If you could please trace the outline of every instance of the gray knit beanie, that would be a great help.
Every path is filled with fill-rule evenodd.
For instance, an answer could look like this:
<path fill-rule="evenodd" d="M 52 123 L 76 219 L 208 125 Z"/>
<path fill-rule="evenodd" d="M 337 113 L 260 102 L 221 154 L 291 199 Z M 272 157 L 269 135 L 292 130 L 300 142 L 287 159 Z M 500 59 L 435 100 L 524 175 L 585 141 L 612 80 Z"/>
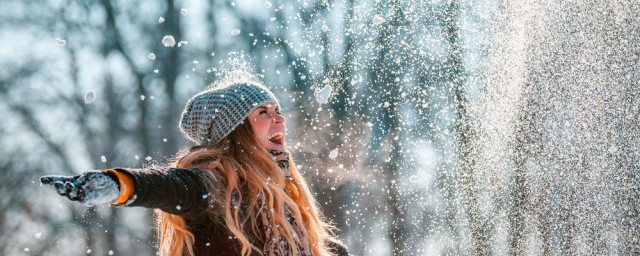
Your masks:
<path fill-rule="evenodd" d="M 262 85 L 251 82 L 240 82 L 206 89 L 192 97 L 187 103 L 182 113 L 179 126 L 181 131 L 185 137 L 199 145 L 216 143 L 229 134 L 254 110 L 263 103 L 270 102 L 275 102 L 279 105 L 278 101 L 274 94 Z"/>

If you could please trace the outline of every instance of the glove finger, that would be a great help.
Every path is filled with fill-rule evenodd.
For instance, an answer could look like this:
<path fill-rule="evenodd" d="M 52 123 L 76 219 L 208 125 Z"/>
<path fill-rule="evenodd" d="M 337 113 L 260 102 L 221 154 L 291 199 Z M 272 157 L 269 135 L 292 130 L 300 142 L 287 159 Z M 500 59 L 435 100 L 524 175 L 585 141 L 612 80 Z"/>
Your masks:
<path fill-rule="evenodd" d="M 75 185 L 76 180 L 72 181 L 69 181 L 65 182 L 65 188 L 66 194 L 69 199 L 73 201 L 80 201 L 81 199 L 81 191 L 80 187 Z"/>
<path fill-rule="evenodd" d="M 72 192 L 75 188 L 75 186 L 73 182 L 71 181 L 67 181 L 64 183 L 65 191 L 68 193 Z"/>
<path fill-rule="evenodd" d="M 61 195 L 67 195 L 67 193 L 65 187 L 65 183 L 64 183 L 61 181 L 55 181 L 57 182 L 53 183 L 54 187 L 55 188 L 57 193 Z"/>
<path fill-rule="evenodd" d="M 41 183 L 46 185 L 50 185 L 55 183 L 56 182 L 63 182 L 69 181 L 73 179 L 72 177 L 56 175 L 48 175 L 46 176 L 42 176 L 40 179 Z"/>
<path fill-rule="evenodd" d="M 74 194 L 68 194 L 66 195 L 69 200 L 74 201 L 82 201 L 80 200 L 81 198 Z"/>

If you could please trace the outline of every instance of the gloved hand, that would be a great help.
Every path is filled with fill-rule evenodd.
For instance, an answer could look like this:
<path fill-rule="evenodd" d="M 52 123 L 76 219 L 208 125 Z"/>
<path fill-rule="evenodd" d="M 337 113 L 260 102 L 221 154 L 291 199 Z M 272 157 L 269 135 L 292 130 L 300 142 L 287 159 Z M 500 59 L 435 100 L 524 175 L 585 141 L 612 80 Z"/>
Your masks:
<path fill-rule="evenodd" d="M 117 199 L 119 192 L 119 186 L 117 180 L 117 178 L 105 172 L 99 171 L 90 171 L 81 175 L 73 176 L 66 176 L 54 175 L 42 176 L 40 180 L 42 184 L 54 186 L 58 194 L 66 197 L 73 201 L 77 201 L 88 207 L 100 204 L 107 204 Z"/>

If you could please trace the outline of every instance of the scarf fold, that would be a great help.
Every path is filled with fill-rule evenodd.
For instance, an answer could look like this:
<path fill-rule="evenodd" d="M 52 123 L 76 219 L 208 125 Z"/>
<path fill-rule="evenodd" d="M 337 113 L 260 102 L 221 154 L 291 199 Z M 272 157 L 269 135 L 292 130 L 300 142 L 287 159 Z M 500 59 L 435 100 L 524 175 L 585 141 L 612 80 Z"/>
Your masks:
<path fill-rule="evenodd" d="M 301 203 L 300 193 L 291 174 L 289 152 L 285 151 L 269 150 L 269 152 L 273 157 L 274 160 L 283 172 L 285 179 L 285 189 L 291 198 L 297 203 Z M 304 224 L 297 220 L 289 208 L 286 214 L 289 222 L 293 228 L 297 237 L 305 237 L 305 236 L 300 227 Z M 313 255 L 310 249 L 309 241 L 301 240 L 302 244 L 298 244 L 297 249 L 298 255 L 305 256 Z M 282 246 L 284 243 L 279 243 L 280 246 L 276 246 L 276 255 L 290 255 L 290 249 L 286 246 Z M 263 222 L 267 221 L 263 216 Z"/>
<path fill-rule="evenodd" d="M 295 182 L 291 175 L 290 164 L 289 152 L 285 151 L 269 150 L 269 152 L 273 157 L 273 159 L 282 170 L 284 175 L 286 179 L 285 184 L 285 189 L 293 199 L 297 202 L 300 197 L 299 191 L 295 185 Z"/>

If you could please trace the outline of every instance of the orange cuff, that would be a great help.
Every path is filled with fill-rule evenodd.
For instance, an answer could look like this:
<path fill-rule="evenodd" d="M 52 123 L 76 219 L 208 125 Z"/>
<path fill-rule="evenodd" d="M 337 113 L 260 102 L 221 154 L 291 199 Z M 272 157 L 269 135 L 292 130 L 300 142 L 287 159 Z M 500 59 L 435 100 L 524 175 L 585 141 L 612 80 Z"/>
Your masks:
<path fill-rule="evenodd" d="M 129 200 L 132 196 L 134 192 L 134 185 L 133 178 L 126 174 L 127 173 L 120 172 L 114 169 L 107 169 L 106 172 L 113 174 L 117 177 L 120 187 L 118 198 L 111 202 L 110 204 L 113 205 L 123 204 Z"/>

